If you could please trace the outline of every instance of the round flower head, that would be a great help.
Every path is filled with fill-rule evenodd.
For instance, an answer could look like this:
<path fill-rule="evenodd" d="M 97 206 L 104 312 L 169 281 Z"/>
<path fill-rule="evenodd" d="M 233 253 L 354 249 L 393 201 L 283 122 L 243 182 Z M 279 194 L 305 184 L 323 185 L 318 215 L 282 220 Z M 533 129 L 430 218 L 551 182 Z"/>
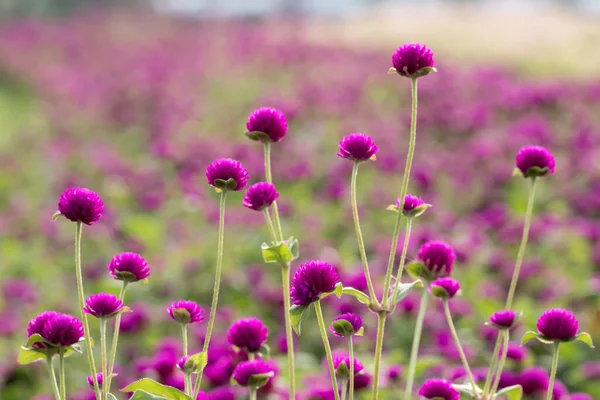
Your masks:
<path fill-rule="evenodd" d="M 114 279 L 129 282 L 134 282 L 145 279 L 150 275 L 150 270 L 147 262 L 143 257 L 138 254 L 130 252 L 125 252 L 114 256 L 108 265 L 109 272 Z"/>
<path fill-rule="evenodd" d="M 274 367 L 269 363 L 262 360 L 255 360 L 251 361 L 245 361 L 238 364 L 233 373 L 233 378 L 239 385 L 244 386 L 262 387 L 267 384 L 270 379 L 274 376 Z"/>
<path fill-rule="evenodd" d="M 251 113 L 246 124 L 247 131 L 247 135 L 250 139 L 255 140 L 271 142 L 277 142 L 284 138 L 287 132 L 288 128 L 287 120 L 284 114 L 280 111 L 274 108 L 263 107 L 255 110 Z"/>
<path fill-rule="evenodd" d="M 247 208 L 258 211 L 261 211 L 268 207 L 279 197 L 279 193 L 276 191 L 275 186 L 267 182 L 260 182 L 249 186 L 243 199 L 243 205 Z"/>
<path fill-rule="evenodd" d="M 408 43 L 400 46 L 392 56 L 392 64 L 395 72 L 404 77 L 417 78 L 426 75 L 433 70 L 434 64 L 433 53 L 427 46 L 417 43 Z"/>
<path fill-rule="evenodd" d="M 87 299 L 83 308 L 84 312 L 97 318 L 109 318 L 114 316 L 125 308 L 124 304 L 117 296 L 106 293 L 99 293 L 95 295 L 92 295 Z"/>
<path fill-rule="evenodd" d="M 258 318 L 249 317 L 234 322 L 227 332 L 227 339 L 230 344 L 244 350 L 249 353 L 255 353 L 259 351 L 262 345 L 266 343 L 268 335 L 268 328 Z"/>
<path fill-rule="evenodd" d="M 208 183 L 215 188 L 222 190 L 242 191 L 246 186 L 248 181 L 248 172 L 239 161 L 227 158 L 228 159 L 218 159 L 212 162 L 206 169 L 206 178 Z"/>
<path fill-rule="evenodd" d="M 174 302 L 169 306 L 167 310 L 172 319 L 177 322 L 181 324 L 186 324 L 200 322 L 203 320 L 202 309 L 198 304 L 192 301 L 186 300 L 181 300 Z"/>
<path fill-rule="evenodd" d="M 102 373 L 98 373 L 96 376 L 98 382 L 99 388 L 102 388 L 103 379 L 103 375 Z M 87 379 L 88 384 L 90 388 L 95 389 L 94 384 L 93 376 L 88 376 Z"/>
<path fill-rule="evenodd" d="M 430 293 L 434 296 L 440 298 L 444 300 L 448 300 L 454 297 L 460 290 L 460 286 L 459 282 L 451 278 L 439 278 L 430 283 L 429 289 Z"/>
<path fill-rule="evenodd" d="M 494 326 L 499 329 L 509 329 L 513 327 L 517 320 L 517 315 L 514 311 L 510 310 L 504 310 L 496 312 L 490 317 L 489 322 Z"/>
<path fill-rule="evenodd" d="M 361 318 L 357 315 L 353 313 L 345 313 L 340 315 L 334 319 L 332 324 L 329 328 L 334 335 L 340 337 L 349 337 L 354 335 L 358 333 L 362 335 L 361 329 L 363 328 L 363 324 Z"/>
<path fill-rule="evenodd" d="M 44 327 L 48 321 L 60 315 L 59 313 L 52 311 L 45 311 L 37 316 L 28 323 L 27 333 L 29 338 L 30 337 L 35 334 L 43 335 L 44 331 Z M 48 344 L 41 342 L 35 342 L 32 347 L 39 349 L 48 348 Z"/>
<path fill-rule="evenodd" d="M 402 204 L 402 215 L 409 217 L 415 217 L 420 215 L 431 205 L 425 205 L 425 202 L 420 198 L 411 194 L 407 194 L 404 199 L 403 205 L 401 201 L 401 197 L 398 197 L 396 201 L 395 207 L 399 210 Z"/>
<path fill-rule="evenodd" d="M 437 398 L 445 400 L 459 400 L 460 396 L 459 392 L 453 388 L 449 382 L 444 380 L 438 379 L 431 379 L 426 381 L 421 387 L 418 394 L 426 399 L 437 399 Z"/>
<path fill-rule="evenodd" d="M 58 212 L 71 221 L 76 222 L 80 222 L 87 225 L 91 225 L 99 220 L 103 213 L 104 203 L 98 194 L 86 188 L 70 188 L 61 194 L 58 204 Z"/>
<path fill-rule="evenodd" d="M 370 136 L 359 133 L 353 133 L 347 136 L 344 136 L 341 142 L 339 142 L 339 150 L 336 156 L 343 158 L 359 162 L 366 161 L 370 159 L 375 159 L 375 156 L 379 149 Z"/>
<path fill-rule="evenodd" d="M 506 358 L 518 362 L 522 361 L 527 357 L 528 353 L 526 348 L 517 343 L 509 343 L 508 345 Z M 502 350 L 502 348 L 499 353 L 500 355 Z"/>
<path fill-rule="evenodd" d="M 544 368 L 538 367 L 531 367 L 522 371 L 522 372 L 519 378 L 519 384 L 522 386 L 524 395 L 531 395 L 543 393 L 547 391 L 549 384 L 549 378 L 548 374 Z"/>
<path fill-rule="evenodd" d="M 543 335 L 545 339 L 560 341 L 573 339 L 578 334 L 578 322 L 574 315 L 568 310 L 558 308 L 556 309 L 551 309 L 544 312 L 537 321 L 537 329 L 541 335 Z"/>
<path fill-rule="evenodd" d="M 82 324 L 78 318 L 65 314 L 59 314 L 54 317 L 49 319 L 44 326 L 42 336 L 51 343 L 58 346 L 71 346 L 79 342 L 84 336 L 84 332 Z"/>
<path fill-rule="evenodd" d="M 450 275 L 452 271 L 452 267 L 456 256 L 451 247 L 445 243 L 440 241 L 430 241 L 421 246 L 418 252 L 417 259 L 422 262 L 428 271 L 431 278 L 434 279 L 441 277 L 446 277 Z"/>
<path fill-rule="evenodd" d="M 538 177 L 543 176 L 549 173 L 553 174 L 555 171 L 555 159 L 550 151 L 540 146 L 528 146 L 521 148 L 516 157 L 516 165 L 524 177 Z"/>
<path fill-rule="evenodd" d="M 304 262 L 296 271 L 292 281 L 290 293 L 293 305 L 307 305 L 315 301 L 319 300 L 321 295 L 333 291 L 338 280 L 338 276 L 334 267 L 325 261 L 315 260 Z"/>
<path fill-rule="evenodd" d="M 350 357 L 347 355 L 343 356 L 333 356 L 333 363 L 336 374 L 340 379 L 348 379 L 350 372 Z M 354 375 L 358 374 L 364 370 L 363 364 L 355 357 L 353 361 L 354 367 Z"/>

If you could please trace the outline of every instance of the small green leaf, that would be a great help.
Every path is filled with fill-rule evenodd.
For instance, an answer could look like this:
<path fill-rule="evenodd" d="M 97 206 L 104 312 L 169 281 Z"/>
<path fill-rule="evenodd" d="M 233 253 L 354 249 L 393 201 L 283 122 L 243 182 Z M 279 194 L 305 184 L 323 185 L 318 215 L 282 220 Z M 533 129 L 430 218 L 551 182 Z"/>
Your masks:
<path fill-rule="evenodd" d="M 190 356 L 186 362 L 184 368 L 191 373 L 197 373 L 195 374 L 201 373 L 207 364 L 208 360 L 207 359 L 207 354 L 204 352 L 200 352 Z"/>
<path fill-rule="evenodd" d="M 142 391 L 155 396 L 161 396 L 157 398 L 165 398 L 171 400 L 191 400 L 190 397 L 177 389 L 173 387 L 164 385 L 148 378 L 143 378 L 132 383 L 120 391 L 125 392 L 131 392 Z M 145 397 L 140 397 L 139 400 L 146 399 Z M 156 397 L 148 397 L 148 399 L 153 399 Z"/>
<path fill-rule="evenodd" d="M 237 182 L 234 178 L 230 178 L 226 180 L 220 179 L 216 179 L 214 180 L 214 184 L 215 188 L 220 190 L 221 191 L 235 190 L 237 187 Z"/>
<path fill-rule="evenodd" d="M 386 209 L 387 211 L 391 211 L 397 213 L 399 212 L 399 210 L 397 206 L 393 204 L 391 205 L 389 205 Z"/>
<path fill-rule="evenodd" d="M 523 390 L 521 386 L 522 385 L 513 385 L 515 386 L 511 386 L 504 388 L 496 393 L 494 396 L 494 399 L 499 398 L 508 398 L 508 400 L 521 400 L 521 399 L 523 395 Z"/>
<path fill-rule="evenodd" d="M 269 243 L 262 243 L 261 247 L 264 263 L 287 263 L 293 260 L 293 255 L 290 249 L 285 241 L 272 245 L 267 244 Z"/>
<path fill-rule="evenodd" d="M 344 337 L 348 337 L 353 335 L 354 333 L 354 328 L 352 324 L 348 321 L 344 319 L 338 319 L 340 320 L 333 321 L 332 326 L 333 330 L 339 335 Z"/>
<path fill-rule="evenodd" d="M 428 280 L 430 274 L 428 270 L 422 262 L 418 261 L 413 261 L 405 265 L 406 270 L 410 276 L 416 279 L 420 279 L 422 278 Z"/>
<path fill-rule="evenodd" d="M 388 74 L 396 74 L 397 72 L 397 70 L 395 68 L 391 67 L 390 69 L 389 67 Z"/>
<path fill-rule="evenodd" d="M 245 135 L 250 139 L 255 141 L 259 141 L 265 143 L 266 143 L 271 141 L 270 137 L 265 133 L 260 131 L 249 131 L 251 132 L 246 132 Z"/>
<path fill-rule="evenodd" d="M 531 331 L 529 331 L 525 333 L 521 341 L 521 346 L 525 344 L 531 340 L 538 337 L 538 336 L 537 332 Z"/>
<path fill-rule="evenodd" d="M 20 365 L 26 365 L 46 358 L 46 355 L 42 352 L 37 350 L 31 349 L 25 347 L 21 347 L 18 355 L 17 362 Z"/>
<path fill-rule="evenodd" d="M 423 287 L 423 284 L 421 280 L 415 280 L 415 281 L 408 283 L 401 283 L 400 282 L 398 291 L 395 301 L 394 299 L 390 299 L 391 304 L 396 304 L 405 298 L 415 286 L 418 287 Z"/>
<path fill-rule="evenodd" d="M 341 380 L 345 380 L 349 379 L 350 373 L 348 365 L 344 362 L 340 362 L 338 366 L 335 371 L 335 375 Z"/>
<path fill-rule="evenodd" d="M 323 293 L 320 298 L 323 299 L 333 294 L 334 294 L 339 298 L 340 298 L 343 292 L 343 286 L 341 282 L 337 282 L 335 286 L 333 291 Z"/>
<path fill-rule="evenodd" d="M 129 399 L 132 400 L 168 400 L 168 398 L 161 396 L 157 396 L 142 390 L 139 390 L 135 391 L 133 396 Z"/>
<path fill-rule="evenodd" d="M 535 166 L 533 166 L 528 169 L 524 175 L 526 177 L 540 177 L 544 176 L 549 173 L 549 168 L 547 167 L 542 168 Z"/>
<path fill-rule="evenodd" d="M 301 333 L 301 324 L 305 317 L 305 311 L 308 309 L 309 305 L 293 305 L 289 310 L 290 318 L 293 329 L 299 337 Z"/>
<path fill-rule="evenodd" d="M 416 207 L 412 210 L 408 212 L 403 212 L 404 215 L 411 218 L 416 217 L 418 217 L 425 213 L 428 208 L 432 207 L 432 205 L 428 204 L 423 204 L 421 205 Z"/>
<path fill-rule="evenodd" d="M 364 326 L 360 328 L 355 334 L 355 336 L 363 336 L 364 334 Z"/>
<path fill-rule="evenodd" d="M 342 294 L 345 294 L 350 295 L 356 298 L 360 303 L 368 305 L 370 303 L 370 299 L 368 295 L 361 291 L 352 287 L 343 287 L 342 292 Z"/>
<path fill-rule="evenodd" d="M 107 396 L 108 400 L 117 400 L 117 399 L 113 394 L 109 393 L 107 393 Z"/>
<path fill-rule="evenodd" d="M 515 176 L 524 177 L 523 173 L 522 172 L 519 168 L 515 168 L 512 173 L 512 176 L 515 177 Z"/>
<path fill-rule="evenodd" d="M 260 348 L 258 352 L 262 355 L 263 359 L 268 360 L 270 359 L 270 347 L 265 343 L 263 343 Z"/>
<path fill-rule="evenodd" d="M 576 341 L 579 341 L 584 343 L 587 344 L 590 348 L 594 348 L 595 347 L 594 345 L 591 337 L 590 334 L 589 334 L 585 332 L 581 332 L 583 333 L 579 333 L 575 338 Z"/>
<path fill-rule="evenodd" d="M 249 385 L 253 387 L 258 388 L 265 386 L 268 382 L 275 374 L 273 371 L 265 373 L 252 375 L 251 375 L 248 381 Z"/>
<path fill-rule="evenodd" d="M 25 346 L 26 348 L 30 348 L 32 347 L 34 343 L 44 343 L 53 346 L 51 342 L 48 341 L 39 334 L 32 334 L 34 335 L 30 336 Z"/>
<path fill-rule="evenodd" d="M 299 255 L 299 244 L 298 240 L 294 237 L 292 236 L 287 240 L 287 244 L 292 255 L 292 261 L 298 259 Z"/>
<path fill-rule="evenodd" d="M 470 383 L 467 383 L 463 384 L 452 384 L 452 387 L 461 393 L 467 395 L 471 397 L 473 397 L 473 388 L 471 384 Z M 484 392 L 483 391 L 483 390 L 477 386 L 475 386 L 475 390 L 478 395 Z"/>
<path fill-rule="evenodd" d="M 62 213 L 60 211 L 56 211 L 52 216 L 52 219 L 51 219 L 53 222 L 57 220 L 58 218 L 62 216 Z"/>

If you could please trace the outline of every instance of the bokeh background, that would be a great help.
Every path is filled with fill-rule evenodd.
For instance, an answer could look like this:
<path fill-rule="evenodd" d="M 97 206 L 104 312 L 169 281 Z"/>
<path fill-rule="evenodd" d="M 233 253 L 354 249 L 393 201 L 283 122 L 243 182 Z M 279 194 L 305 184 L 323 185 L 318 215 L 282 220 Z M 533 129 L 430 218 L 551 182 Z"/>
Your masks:
<path fill-rule="evenodd" d="M 201 302 L 208 313 L 216 251 L 217 199 L 204 180 L 204 168 L 217 157 L 238 157 L 249 169 L 252 183 L 263 178 L 262 149 L 244 137 L 246 115 L 259 106 L 279 107 L 289 117 L 290 133 L 274 150 L 274 178 L 280 192 L 285 233 L 300 239 L 301 260 L 320 258 L 336 264 L 345 286 L 365 287 L 349 206 L 350 163 L 335 156 L 337 143 L 343 135 L 358 131 L 372 135 L 381 148 L 376 162 L 364 165 L 359 176 L 360 210 L 372 268 L 380 279 L 387 262 L 394 216 L 384 209 L 397 197 L 405 159 L 410 115 L 409 80 L 386 74 L 398 44 L 419 40 L 433 49 L 438 73 L 421 79 L 418 138 L 410 190 L 435 206 L 417 222 L 409 247 L 409 259 L 426 240 L 441 239 L 453 245 L 459 256 L 454 276 L 462 282 L 464 296 L 451 304 L 469 360 L 484 377 L 495 333 L 482 325 L 492 312 L 501 308 L 513 269 L 526 203 L 528 182 L 511 176 L 516 152 L 523 145 L 536 144 L 551 148 L 557 159 L 557 172 L 540 183 L 532 229 L 515 305 L 524 312 L 522 325 L 512 336 L 516 342 L 546 307 L 559 306 L 574 309 L 582 327 L 600 342 L 600 10 L 596 0 L 564 1 L 285 1 L 156 0 L 152 2 L 57 0 L 2 0 L 0 10 L 0 400 L 43 399 L 49 388 L 44 366 L 16 366 L 16 352 L 26 340 L 26 322 L 45 309 L 77 314 L 73 257 L 74 225 L 64 220 L 50 222 L 61 192 L 72 185 L 89 187 L 103 196 L 107 211 L 99 223 L 84 230 L 83 254 L 86 294 L 102 291 L 118 293 L 118 282 L 110 279 L 105 266 L 118 251 L 136 251 L 147 259 L 152 269 L 149 283 L 131 286 L 127 302 L 135 312 L 125 315 L 117 381 L 119 388 L 144 375 L 174 386 L 182 385 L 182 374 L 175 370 L 179 328 L 167 318 L 166 307 L 180 297 Z M 257 315 L 270 325 L 270 344 L 281 371 L 265 398 L 285 398 L 285 347 L 279 270 L 262 264 L 259 248 L 267 236 L 261 214 L 242 208 L 241 194 L 232 194 L 227 204 L 225 270 L 217 329 L 221 334 L 238 318 Z M 401 303 L 386 332 L 383 399 L 399 399 L 414 325 L 416 298 L 411 295 Z M 432 303 L 427 319 L 418 376 L 462 380 L 458 355 L 442 317 L 440 304 Z M 568 393 L 585 392 L 600 400 L 600 353 L 574 343 L 563 347 L 555 399 L 568 399 Z M 320 339 L 313 323 L 307 323 L 297 346 L 302 399 L 328 399 L 318 391 L 328 387 Z M 519 350 L 516 343 L 503 384 L 522 383 L 529 399 L 535 399 L 532 365 L 550 370 L 550 350 L 535 343 Z M 206 375 L 213 398 L 229 398 L 229 375 L 238 360 L 220 333 L 215 339 Z M 357 355 L 366 366 L 365 387 L 369 387 L 376 320 L 351 299 L 327 300 L 328 319 L 350 309 L 363 314 L 367 335 L 357 343 Z M 89 399 L 85 357 L 69 357 L 69 391 L 75 399 Z M 200 350 L 205 326 L 202 322 L 194 332 L 191 350 Z M 335 347 L 344 348 L 345 342 L 331 338 Z"/>

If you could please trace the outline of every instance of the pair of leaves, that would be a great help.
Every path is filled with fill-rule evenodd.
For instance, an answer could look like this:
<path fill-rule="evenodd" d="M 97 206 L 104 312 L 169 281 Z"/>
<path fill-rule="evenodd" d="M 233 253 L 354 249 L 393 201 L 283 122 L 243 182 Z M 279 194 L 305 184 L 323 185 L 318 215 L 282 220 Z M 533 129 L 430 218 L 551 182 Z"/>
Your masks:
<path fill-rule="evenodd" d="M 552 344 L 556 341 L 549 339 L 538 333 L 533 331 L 527 331 L 522 339 L 521 344 L 522 346 L 531 340 L 535 339 L 542 343 L 547 344 Z M 565 340 L 562 342 L 578 341 L 582 342 L 586 344 L 591 348 L 595 348 L 591 336 L 586 332 L 582 332 L 575 336 L 573 339 Z"/>
<path fill-rule="evenodd" d="M 166 399 L 171 400 L 191 400 L 191 397 L 177 389 L 173 387 L 164 385 L 148 378 L 143 378 L 132 383 L 121 390 L 123 392 L 134 392 L 134 394 L 130 400 L 162 400 Z"/>
<path fill-rule="evenodd" d="M 312 303 L 307 305 L 295 305 L 291 306 L 289 310 L 290 318 L 291 323 L 294 330 L 299 337 L 301 333 L 301 325 L 306 317 L 306 311 L 308 310 Z M 337 282 L 333 291 L 321 294 L 320 299 L 322 299 L 330 295 L 335 294 L 338 298 L 342 296 L 343 290 L 343 286 L 341 282 Z"/>
<path fill-rule="evenodd" d="M 41 360 L 45 360 L 48 354 L 58 354 L 58 347 L 49 342 L 39 334 L 33 334 L 28 340 L 25 346 L 21 346 L 17 359 L 17 363 L 21 365 L 26 365 Z M 67 357 L 74 353 L 83 353 L 79 344 L 75 344 L 64 348 L 65 357 Z M 45 348 L 36 348 L 32 346 L 36 343 L 43 343 L 48 346 Z M 83 338 L 80 342 L 84 340 Z"/>
<path fill-rule="evenodd" d="M 496 393 L 493 398 L 495 399 L 506 398 L 509 400 L 521 400 L 523 395 L 523 388 L 519 385 L 515 385 L 504 388 Z M 469 396 L 473 398 L 473 388 L 471 384 L 468 383 L 464 384 L 453 384 L 452 387 L 461 393 Z M 482 389 L 476 386 L 475 389 L 478 397 L 483 393 Z"/>
<path fill-rule="evenodd" d="M 269 244 L 265 242 L 261 246 L 264 263 L 277 263 L 284 265 L 298 258 L 299 254 L 299 244 L 297 239 L 292 236 L 288 240 L 280 242 L 276 244 Z"/>

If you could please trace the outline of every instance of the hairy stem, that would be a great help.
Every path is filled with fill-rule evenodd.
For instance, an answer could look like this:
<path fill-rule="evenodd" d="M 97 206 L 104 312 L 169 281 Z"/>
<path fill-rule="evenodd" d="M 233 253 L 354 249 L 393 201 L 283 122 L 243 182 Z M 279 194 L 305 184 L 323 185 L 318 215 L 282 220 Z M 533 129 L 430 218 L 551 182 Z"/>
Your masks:
<path fill-rule="evenodd" d="M 372 399 L 375 400 L 378 398 L 379 382 L 379 376 L 381 363 L 383 343 L 384 339 L 385 326 L 387 314 L 380 313 L 378 316 L 377 335 L 375 352 L 374 365 L 373 385 L 372 394 Z"/>
<path fill-rule="evenodd" d="M 319 327 L 323 343 L 325 350 L 333 389 L 335 398 L 335 400 L 340 400 L 340 396 L 333 363 L 332 354 L 331 348 L 329 342 L 326 328 L 323 316 L 321 305 L 318 299 L 314 304 Z"/>
<path fill-rule="evenodd" d="M 399 267 L 396 278 L 395 286 L 391 297 L 392 305 L 394 304 L 400 288 L 401 278 L 405 264 L 409 241 L 411 233 L 412 225 L 412 218 L 408 218 L 406 224 L 405 237 Z"/>
<path fill-rule="evenodd" d="M 267 182 L 272 184 L 271 161 L 271 142 L 265 142 L 264 144 L 265 162 L 265 173 Z M 276 232 L 278 236 L 278 240 L 283 240 L 283 234 L 277 203 L 275 200 L 272 205 L 273 212 L 273 216 L 275 224 Z"/>
<path fill-rule="evenodd" d="M 257 388 L 252 386 L 250 387 L 249 400 L 256 400 L 257 398 Z"/>
<path fill-rule="evenodd" d="M 450 330 L 460 355 L 461 360 L 469 381 L 472 386 L 473 394 L 473 398 L 477 398 L 476 384 L 466 357 L 458 336 L 456 329 L 453 322 L 450 310 L 448 301 L 446 299 L 444 302 L 444 311 L 447 321 Z"/>
<path fill-rule="evenodd" d="M 502 335 L 498 334 L 498 336 L 494 348 L 486 379 L 483 390 L 483 398 L 486 399 L 490 389 L 496 368 L 498 360 L 498 355 L 502 341 Z"/>
<path fill-rule="evenodd" d="M 417 317 L 410 357 L 406 386 L 404 395 L 404 399 L 410 399 L 412 395 L 414 381 L 415 375 L 416 363 L 418 355 L 419 347 L 422 331 L 428 300 L 428 293 L 426 289 L 423 289 L 421 300 Z"/>
<path fill-rule="evenodd" d="M 354 362 L 354 353 L 352 336 L 348 337 L 349 359 L 350 364 L 349 368 L 350 372 L 349 381 L 349 400 L 353 400 L 354 398 L 354 377 L 355 373 Z M 342 400 L 344 400 L 344 396 L 342 396 Z"/>
<path fill-rule="evenodd" d="M 54 370 L 52 357 L 51 355 L 47 355 L 46 360 L 46 365 L 49 373 L 50 381 L 55 400 L 62 400 L 59 389 L 56 377 L 56 375 Z"/>
<path fill-rule="evenodd" d="M 554 345 L 553 359 L 551 372 L 550 377 L 550 378 L 546 400 L 552 400 L 553 394 L 553 389 L 558 365 L 559 351 L 560 342 L 556 342 Z"/>
<path fill-rule="evenodd" d="M 186 357 L 188 356 L 188 343 L 187 324 L 181 324 L 182 335 L 183 351 L 183 356 Z M 191 394 L 191 377 L 189 372 L 184 372 L 184 381 L 185 393 L 189 395 Z"/>
<path fill-rule="evenodd" d="M 507 329 L 502 331 L 502 335 L 504 338 L 503 342 L 502 353 L 498 366 L 495 379 L 491 389 L 490 394 L 492 397 L 496 393 L 501 379 L 501 374 L 504 367 L 508 351 L 509 337 L 509 330 Z"/>
<path fill-rule="evenodd" d="M 348 380 L 344 379 L 342 379 L 340 383 L 341 387 L 341 400 L 346 400 L 347 396 L 348 388 Z"/>
<path fill-rule="evenodd" d="M 115 321 L 113 334 L 110 353 L 109 360 L 108 376 L 103 376 L 104 384 L 107 388 L 107 393 L 110 393 L 112 380 L 116 358 L 120 330 L 121 316 L 121 312 L 115 317 Z M 128 282 L 122 280 L 122 285 L 120 290 L 119 299 L 124 302 L 125 295 L 128 286 Z"/>
<path fill-rule="evenodd" d="M 66 400 L 67 399 L 66 392 L 66 385 L 65 364 L 65 356 L 64 347 L 61 346 L 59 350 L 59 359 L 60 381 L 60 391 L 62 399 Z"/>
<path fill-rule="evenodd" d="M 101 365 L 103 377 L 104 382 L 106 382 L 108 373 L 107 347 L 107 320 L 104 318 L 100 318 L 100 328 L 101 350 Z M 101 389 L 102 395 L 102 400 L 107 400 L 108 388 L 106 384 L 103 384 Z"/>

